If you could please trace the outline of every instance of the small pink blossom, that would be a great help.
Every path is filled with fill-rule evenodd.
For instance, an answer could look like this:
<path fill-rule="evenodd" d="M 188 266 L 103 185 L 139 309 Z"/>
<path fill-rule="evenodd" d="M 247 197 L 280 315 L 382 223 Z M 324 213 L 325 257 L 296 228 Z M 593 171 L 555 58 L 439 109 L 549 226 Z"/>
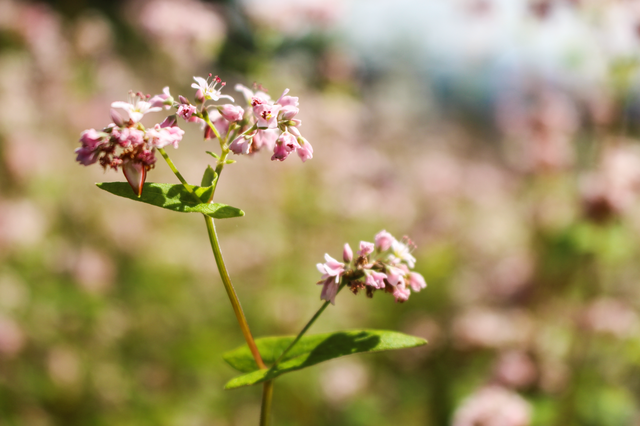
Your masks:
<path fill-rule="evenodd" d="M 163 107 L 167 109 L 171 108 L 172 104 L 173 104 L 174 100 L 170 93 L 168 85 L 162 89 L 164 93 L 153 96 L 149 101 L 152 107 Z"/>
<path fill-rule="evenodd" d="M 177 114 L 179 116 L 186 120 L 188 120 L 193 116 L 197 109 L 194 105 L 188 104 L 181 104 L 178 109 Z"/>
<path fill-rule="evenodd" d="M 398 241 L 394 240 L 391 245 L 392 253 L 389 258 L 395 263 L 398 263 L 404 261 L 410 268 L 414 268 L 416 259 L 411 254 L 411 249 L 408 245 Z"/>
<path fill-rule="evenodd" d="M 233 153 L 238 154 L 248 154 L 251 146 L 252 141 L 251 137 L 239 136 L 233 140 L 233 142 L 229 146 L 229 148 Z"/>
<path fill-rule="evenodd" d="M 168 145 L 173 145 L 176 149 L 185 132 L 177 126 L 166 127 L 162 127 L 157 123 L 154 128 L 147 131 L 150 146 L 158 148 L 162 148 Z"/>
<path fill-rule="evenodd" d="M 279 105 L 275 105 L 263 103 L 257 104 L 253 107 L 253 113 L 257 120 L 257 124 L 258 128 L 276 128 L 277 124 L 277 116 L 279 111 L 281 107 Z"/>
<path fill-rule="evenodd" d="M 387 281 L 391 286 L 395 287 L 400 286 L 404 286 L 405 282 L 404 278 L 406 273 L 401 269 L 393 266 L 389 266 L 385 269 L 387 269 Z"/>
<path fill-rule="evenodd" d="M 358 251 L 358 255 L 361 256 L 367 256 L 372 253 L 374 248 L 374 244 L 369 242 L 361 241 L 360 244 L 360 250 Z"/>
<path fill-rule="evenodd" d="M 344 262 L 349 263 L 352 261 L 353 257 L 353 252 L 349 244 L 347 243 L 345 243 L 343 250 L 343 258 Z"/>
<path fill-rule="evenodd" d="M 147 98 L 139 92 L 132 96 L 131 102 L 125 102 L 119 101 L 111 103 L 111 107 L 124 109 L 128 114 L 130 119 L 135 123 L 139 122 L 146 113 L 160 111 L 163 109 L 159 107 L 154 107 L 151 103 L 145 100 Z"/>
<path fill-rule="evenodd" d="M 408 300 L 410 294 L 410 290 L 405 287 L 404 283 L 401 284 L 403 285 L 397 285 L 393 290 L 393 295 L 395 299 L 396 302 L 398 302 L 402 303 Z"/>
<path fill-rule="evenodd" d="M 234 102 L 233 98 L 227 95 L 221 95 L 221 91 L 225 84 L 218 76 L 215 76 L 210 83 L 202 77 L 197 77 L 193 76 L 196 83 L 192 83 L 191 87 L 197 89 L 200 93 L 201 97 L 205 100 L 211 100 L 216 101 L 222 98 L 226 98 Z M 219 82 L 222 86 L 217 90 L 216 87 Z"/>
<path fill-rule="evenodd" d="M 95 150 L 101 145 L 105 144 L 108 140 L 109 135 L 103 132 L 99 132 L 94 129 L 89 129 L 82 132 L 80 139 L 83 148 L 87 148 L 90 150 Z"/>
<path fill-rule="evenodd" d="M 299 137 L 297 140 L 300 146 L 297 148 L 297 152 L 302 161 L 304 162 L 309 159 L 313 158 L 313 149 L 310 143 L 303 137 Z"/>
<path fill-rule="evenodd" d="M 240 84 L 236 84 L 234 89 L 242 93 L 247 103 L 248 104 L 253 106 L 253 98 L 255 97 L 260 99 L 264 102 L 269 102 L 271 99 L 267 93 L 263 90 L 252 91 L 252 90 Z"/>
<path fill-rule="evenodd" d="M 389 249 L 395 239 L 390 233 L 385 230 L 381 230 L 375 237 L 375 245 L 377 249 L 381 251 L 385 251 Z"/>
<path fill-rule="evenodd" d="M 284 107 L 290 106 L 297 107 L 299 104 L 299 98 L 297 97 L 286 96 L 289 92 L 289 88 L 286 88 L 281 96 L 276 102 L 278 104 Z"/>
<path fill-rule="evenodd" d="M 327 278 L 327 279 L 318 283 L 323 285 L 321 293 L 321 300 L 329 301 L 333 305 L 335 305 L 335 297 L 339 288 L 339 284 L 335 282 L 332 278 Z"/>
<path fill-rule="evenodd" d="M 387 275 L 383 273 L 375 271 L 367 270 L 365 277 L 365 284 L 369 286 L 373 287 L 377 289 L 381 289 L 385 287 L 385 279 L 387 279 Z"/>
<path fill-rule="evenodd" d="M 244 110 L 242 107 L 230 104 L 226 104 L 218 108 L 218 110 L 223 117 L 230 122 L 239 121 L 243 119 L 244 114 Z"/>
<path fill-rule="evenodd" d="M 287 132 L 283 132 L 277 140 L 274 150 L 274 153 L 271 159 L 273 160 L 284 161 L 289 155 L 293 151 L 294 151 L 297 145 L 297 142 L 294 136 Z"/>
<path fill-rule="evenodd" d="M 345 269 L 345 265 L 339 262 L 326 253 L 325 255 L 325 263 L 323 264 L 319 263 L 316 265 L 318 270 L 323 274 L 322 279 L 325 279 L 331 277 L 335 277 L 335 282 L 338 283 L 342 274 Z"/>
<path fill-rule="evenodd" d="M 255 135 L 253 139 L 254 148 L 256 151 L 260 149 L 264 146 L 269 150 L 274 150 L 276 142 L 279 136 L 277 129 L 268 129 L 266 130 L 258 130 Z"/>
<path fill-rule="evenodd" d="M 418 292 L 422 289 L 427 287 L 427 285 L 422 275 L 418 273 L 414 272 L 410 272 L 408 275 L 408 281 L 410 286 L 413 291 Z"/>
<path fill-rule="evenodd" d="M 112 140 L 116 141 L 122 147 L 138 146 L 144 142 L 145 132 L 136 128 L 124 127 L 126 128 L 114 128 L 112 131 Z"/>

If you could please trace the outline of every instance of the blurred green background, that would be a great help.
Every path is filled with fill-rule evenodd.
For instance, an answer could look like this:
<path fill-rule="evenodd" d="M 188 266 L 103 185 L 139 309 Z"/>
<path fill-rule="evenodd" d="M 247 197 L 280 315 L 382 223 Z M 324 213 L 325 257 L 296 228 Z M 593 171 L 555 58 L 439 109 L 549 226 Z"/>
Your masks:
<path fill-rule="evenodd" d="M 222 249 L 255 336 L 296 333 L 320 305 L 317 269 L 325 252 L 339 259 L 344 242 L 371 241 L 379 230 L 410 236 L 416 244 L 417 270 L 425 276 L 429 288 L 398 305 L 390 297 L 341 294 L 311 332 L 356 328 L 394 329 L 429 339 L 429 346 L 392 353 L 347 357 L 277 379 L 274 400 L 274 425 L 620 426 L 640 424 L 639 244 L 640 214 L 639 86 L 640 1 L 568 0 L 413 0 L 259 0 L 208 2 L 198 0 L 36 1 L 0 0 L 0 426 L 224 426 L 257 424 L 261 387 L 223 391 L 222 386 L 236 373 L 221 360 L 222 353 L 244 343 L 219 278 L 200 215 L 182 215 L 117 198 L 95 188 L 94 182 L 124 180 L 122 175 L 76 164 L 74 152 L 81 130 L 106 126 L 111 102 L 125 99 L 129 89 L 155 94 L 168 84 L 173 94 L 192 96 L 192 75 L 219 74 L 229 85 L 262 83 L 276 99 L 286 86 L 300 99 L 303 135 L 314 145 L 315 157 L 303 165 L 296 157 L 279 164 L 263 152 L 225 168 L 216 198 L 246 211 L 244 218 L 217 221 Z M 188 135 L 171 157 L 191 183 L 198 183 L 216 143 L 202 141 L 197 125 L 184 125 Z M 159 161 L 148 181 L 175 182 L 168 168 Z"/>

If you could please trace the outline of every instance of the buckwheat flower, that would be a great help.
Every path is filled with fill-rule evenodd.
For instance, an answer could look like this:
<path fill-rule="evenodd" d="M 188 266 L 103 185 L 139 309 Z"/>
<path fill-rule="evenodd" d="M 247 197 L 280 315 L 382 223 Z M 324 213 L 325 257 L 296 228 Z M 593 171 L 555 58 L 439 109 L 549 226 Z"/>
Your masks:
<path fill-rule="evenodd" d="M 244 110 L 242 107 L 230 104 L 226 104 L 217 108 L 220 113 L 224 118 L 230 122 L 233 122 L 242 120 L 244 115 Z"/>
<path fill-rule="evenodd" d="M 232 143 L 229 145 L 229 149 L 236 154 L 248 154 L 251 148 L 252 138 L 248 136 L 243 136 L 241 135 L 234 139 Z"/>
<path fill-rule="evenodd" d="M 335 305 L 335 298 L 339 285 L 340 279 L 345 270 L 344 264 L 339 262 L 327 254 L 325 254 L 325 258 L 326 262 L 324 264 L 318 263 L 316 268 L 323 274 L 318 284 L 324 285 L 321 294 L 321 300 L 325 300 L 330 302 Z"/>
<path fill-rule="evenodd" d="M 359 256 L 361 256 L 365 257 L 372 253 L 374 248 L 374 244 L 369 242 L 361 241 L 360 244 L 360 250 L 357 252 Z"/>
<path fill-rule="evenodd" d="M 297 149 L 297 153 L 300 158 L 304 162 L 309 159 L 313 158 L 313 149 L 310 143 L 306 139 L 302 137 L 298 137 L 297 140 L 299 146 Z"/>
<path fill-rule="evenodd" d="M 299 104 L 298 99 L 300 98 L 296 97 L 286 96 L 289 91 L 288 87 L 283 93 L 276 103 L 281 106 L 281 120 L 291 120 L 300 111 L 297 107 Z"/>
<path fill-rule="evenodd" d="M 398 302 L 402 303 L 408 300 L 410 294 L 410 290 L 406 288 L 404 282 L 402 284 L 395 286 L 392 293 L 394 297 L 396 302 Z"/>
<path fill-rule="evenodd" d="M 404 286 L 405 280 L 406 272 L 400 268 L 393 266 L 386 266 L 387 281 L 391 286 L 395 287 L 400 286 Z"/>
<path fill-rule="evenodd" d="M 161 124 L 156 124 L 153 129 L 148 129 L 147 134 L 150 147 L 162 148 L 168 145 L 173 145 L 176 149 L 185 132 L 177 126 L 161 127 Z"/>
<path fill-rule="evenodd" d="M 530 404 L 516 393 L 499 386 L 488 386 L 477 391 L 473 394 L 465 399 L 455 412 L 453 420 L 453 426 L 528 426 L 531 422 L 531 408 Z"/>
<path fill-rule="evenodd" d="M 416 260 L 411 254 L 411 250 L 408 244 L 405 244 L 396 240 L 394 240 L 391 245 L 392 254 L 390 255 L 390 259 L 394 262 L 399 262 L 404 261 L 412 269 L 415 265 Z"/>
<path fill-rule="evenodd" d="M 353 257 L 353 252 L 349 244 L 347 243 L 345 243 L 343 250 L 343 259 L 345 263 L 349 263 L 352 261 Z"/>
<path fill-rule="evenodd" d="M 271 129 L 261 130 L 259 129 L 256 133 L 253 139 L 253 150 L 256 151 L 260 150 L 263 146 L 267 149 L 272 151 L 275 147 L 276 141 L 279 136 L 277 129 Z"/>
<path fill-rule="evenodd" d="M 385 288 L 385 279 L 387 279 L 387 275 L 381 272 L 370 270 L 365 270 L 365 285 L 367 285 L 374 288 L 379 289 Z"/>
<path fill-rule="evenodd" d="M 263 90 L 256 90 L 255 92 L 245 86 L 240 84 L 235 84 L 237 85 L 233 88 L 237 91 L 241 92 L 246 100 L 247 104 L 252 105 L 253 99 L 254 97 L 259 98 L 265 101 L 265 102 L 269 102 L 271 99 L 269 96 L 261 86 L 258 86 L 258 88 Z"/>
<path fill-rule="evenodd" d="M 177 115 L 181 117 L 186 120 L 189 120 L 197 110 L 196 106 L 190 104 L 182 103 L 179 107 L 177 113 Z"/>
<path fill-rule="evenodd" d="M 103 132 L 99 132 L 94 129 L 88 129 L 81 133 L 80 141 L 83 148 L 87 148 L 91 150 L 95 150 L 101 145 L 107 142 L 109 137 L 107 133 Z"/>
<path fill-rule="evenodd" d="M 316 264 L 317 268 L 323 275 L 320 279 L 325 279 L 331 277 L 333 278 L 337 284 L 340 280 L 340 277 L 345 270 L 345 265 L 339 262 L 326 253 L 325 256 L 325 264 L 320 263 Z"/>
<path fill-rule="evenodd" d="M 257 120 L 257 124 L 258 128 L 266 129 L 269 128 L 277 128 L 277 120 L 278 112 L 282 106 L 264 103 L 256 103 L 253 107 L 253 112 Z"/>
<path fill-rule="evenodd" d="M 210 100 L 217 101 L 222 98 L 228 99 L 233 102 L 235 102 L 233 98 L 227 95 L 222 95 L 221 92 L 226 83 L 222 82 L 218 76 L 213 77 L 211 83 L 201 77 L 197 77 L 193 76 L 196 83 L 192 83 L 191 87 L 196 89 L 200 92 L 200 96 L 205 100 Z M 218 83 L 222 84 L 219 89 L 215 89 Z M 211 77 L 211 74 L 208 75 Z"/>
<path fill-rule="evenodd" d="M 139 92 L 134 95 L 130 94 L 131 98 L 131 102 L 125 102 L 119 101 L 111 103 L 111 107 L 116 108 L 120 108 L 124 110 L 128 113 L 130 119 L 135 123 L 139 122 L 146 113 L 152 112 L 161 111 L 162 107 L 154 107 L 151 103 L 146 100 L 148 98 Z"/>
<path fill-rule="evenodd" d="M 421 289 L 426 288 L 427 285 L 422 275 L 418 273 L 414 272 L 410 272 L 408 275 L 408 282 L 412 290 L 418 293 Z"/>
<path fill-rule="evenodd" d="M 294 136 L 287 132 L 283 132 L 280 136 L 276 141 L 274 149 L 274 153 L 271 159 L 273 160 L 284 161 L 289 155 L 297 146 L 297 142 Z"/>
<path fill-rule="evenodd" d="M 386 230 L 382 230 L 376 235 L 374 240 L 376 249 L 380 251 L 384 251 L 388 250 L 396 239 L 388 232 Z"/>
<path fill-rule="evenodd" d="M 171 96 L 168 85 L 163 88 L 163 93 L 154 96 L 149 99 L 149 103 L 150 103 L 152 107 L 163 107 L 166 109 L 170 109 L 174 102 L 174 98 Z"/>
<path fill-rule="evenodd" d="M 128 127 L 120 128 L 116 127 L 112 129 L 111 136 L 111 140 L 116 143 L 121 147 L 126 148 L 133 146 L 138 146 L 144 142 L 145 133 L 139 129 Z"/>

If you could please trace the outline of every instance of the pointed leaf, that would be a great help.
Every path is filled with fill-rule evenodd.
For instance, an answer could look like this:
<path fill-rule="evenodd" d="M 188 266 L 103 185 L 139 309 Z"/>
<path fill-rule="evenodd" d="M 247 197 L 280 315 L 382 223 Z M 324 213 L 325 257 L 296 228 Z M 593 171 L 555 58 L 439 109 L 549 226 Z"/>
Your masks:
<path fill-rule="evenodd" d="M 216 153 L 210 151 L 206 151 L 206 153 L 210 155 L 216 159 L 220 158 L 219 157 Z"/>
<path fill-rule="evenodd" d="M 225 361 L 238 370 L 249 373 L 232 379 L 225 385 L 225 389 L 231 389 L 261 383 L 289 372 L 309 367 L 328 360 L 356 353 L 376 352 L 414 347 L 426 344 L 426 340 L 416 337 L 397 332 L 380 330 L 353 330 L 347 331 L 306 336 L 302 338 L 276 367 L 265 370 L 259 370 L 246 345 L 238 348 L 223 355 Z M 293 341 L 294 336 L 268 337 L 256 339 L 256 343 L 266 364 L 273 364 L 286 347 Z"/>
<path fill-rule="evenodd" d="M 199 203 L 194 199 L 193 195 L 186 190 L 183 185 L 179 184 L 149 183 L 144 184 L 141 196 L 138 198 L 129 185 L 124 182 L 105 182 L 96 184 L 99 188 L 118 196 L 179 212 L 193 212 L 202 213 L 208 216 L 219 219 L 244 216 L 244 212 L 237 208 L 223 204 L 217 203 L 208 203 L 214 187 L 206 187 L 190 186 L 196 194 L 203 202 Z"/>
<path fill-rule="evenodd" d="M 201 187 L 207 187 L 212 186 L 215 178 L 216 174 L 213 168 L 212 169 L 210 165 L 208 165 L 203 175 L 201 182 Z M 208 199 L 207 202 L 209 201 Z"/>

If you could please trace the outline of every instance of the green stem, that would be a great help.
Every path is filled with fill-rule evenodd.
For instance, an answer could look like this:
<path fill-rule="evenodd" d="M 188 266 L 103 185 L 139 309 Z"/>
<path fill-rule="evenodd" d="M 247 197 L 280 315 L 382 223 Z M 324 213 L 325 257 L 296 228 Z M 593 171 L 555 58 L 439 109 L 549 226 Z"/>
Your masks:
<path fill-rule="evenodd" d="M 270 380 L 263 383 L 263 392 L 261 409 L 260 422 L 260 426 L 268 426 L 270 422 L 271 412 L 271 406 L 273 395 L 273 388 L 274 384 L 273 380 Z"/>
<path fill-rule="evenodd" d="M 202 203 L 202 201 L 195 193 L 191 187 L 186 180 L 177 169 L 176 167 L 166 152 L 163 148 L 158 148 L 158 150 L 165 160 L 169 166 L 172 171 L 180 181 L 188 192 L 193 196 L 198 203 Z"/>
<path fill-rule="evenodd" d="M 232 284 L 223 259 L 215 230 L 215 226 L 212 218 L 203 214 L 205 220 L 215 260 L 218 268 L 226 291 L 228 295 L 241 329 L 258 367 L 262 369 L 266 368 L 252 336 L 245 316 L 234 288 Z M 191 187 L 177 169 L 167 153 L 160 147 L 159 151 L 173 172 L 183 185 L 188 192 L 196 199 L 198 203 L 203 203 L 193 191 Z"/>
<path fill-rule="evenodd" d="M 211 245 L 218 269 L 224 286 L 232 305 L 235 314 L 248 346 L 260 370 L 267 368 L 262 359 L 251 333 L 245 316 L 234 288 L 231 282 L 220 248 L 213 220 L 210 216 L 203 215 L 205 219 Z"/>
<path fill-rule="evenodd" d="M 322 313 L 326 309 L 330 302 L 326 301 L 308 322 L 305 326 L 299 333 L 294 340 L 284 351 L 276 361 L 270 368 L 275 368 L 279 363 L 308 330 Z M 336 293 L 336 295 L 343 289 L 347 282 L 340 283 L 340 285 Z"/>

